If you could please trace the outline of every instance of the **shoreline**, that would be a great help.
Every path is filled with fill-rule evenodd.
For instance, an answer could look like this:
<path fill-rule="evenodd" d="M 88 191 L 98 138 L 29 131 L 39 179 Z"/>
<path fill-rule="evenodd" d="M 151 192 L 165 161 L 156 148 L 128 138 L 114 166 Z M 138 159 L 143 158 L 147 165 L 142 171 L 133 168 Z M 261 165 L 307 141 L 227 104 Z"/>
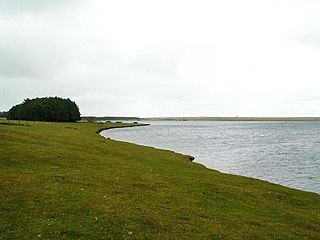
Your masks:
<path fill-rule="evenodd" d="M 181 153 L 176 152 L 172 150 L 166 149 L 162 149 L 151 146 L 148 146 L 135 143 L 131 142 L 123 141 L 130 144 L 133 144 L 144 147 L 150 147 L 157 150 L 162 150 L 172 152 L 172 153 L 182 155 L 188 157 L 186 158 L 192 162 L 195 160 L 195 157 L 190 155 L 188 155 Z M 107 139 L 111 139 L 111 138 L 101 135 L 101 132 L 113 129 L 122 128 L 138 127 L 142 127 L 152 125 L 150 124 L 142 124 L 138 125 L 131 126 L 108 127 L 100 129 L 96 132 L 98 134 L 104 138 Z M 201 165 L 208 169 L 211 169 L 202 164 L 203 163 L 194 162 Z M 112 139 L 112 140 L 116 141 L 121 142 L 120 140 Z M 217 171 L 219 170 L 212 169 L 212 170 Z"/>
<path fill-rule="evenodd" d="M 99 134 L 103 131 L 108 130 L 120 128 L 124 128 L 137 127 L 149 126 L 151 124 L 142 124 L 138 123 L 134 125 L 122 126 L 118 126 L 108 127 L 102 128 L 96 131 L 97 134 Z M 129 122 L 128 124 L 130 124 Z"/>
<path fill-rule="evenodd" d="M 296 188 L 285 185 L 265 179 L 252 177 L 250 176 L 242 175 L 234 173 L 224 172 L 217 169 L 211 168 L 200 162 L 195 162 L 196 158 L 193 156 L 178 152 L 175 151 L 170 149 L 165 149 L 154 147 L 155 146 L 143 145 L 138 143 L 126 141 L 116 140 L 118 139 L 113 139 L 112 140 L 116 141 L 125 142 L 131 144 L 133 144 L 144 147 L 150 147 L 155 149 L 156 150 L 160 150 L 169 151 L 175 154 L 186 156 L 190 161 L 203 166 L 204 167 L 210 170 L 217 171 L 223 174 L 225 174 L 237 176 L 244 177 L 257 180 L 268 182 L 268 183 L 277 185 L 295 190 L 306 192 L 314 193 L 319 195 L 320 197 L 320 193 L 314 191 L 303 189 Z M 137 127 L 138 127 L 138 125 L 136 126 L 126 126 L 114 127 L 104 128 L 97 131 L 98 134 L 106 139 L 111 139 L 110 137 L 104 136 L 100 134 L 102 131 L 105 131 L 118 128 Z M 139 126 L 148 126 L 152 124 L 150 124 L 143 124 Z"/>

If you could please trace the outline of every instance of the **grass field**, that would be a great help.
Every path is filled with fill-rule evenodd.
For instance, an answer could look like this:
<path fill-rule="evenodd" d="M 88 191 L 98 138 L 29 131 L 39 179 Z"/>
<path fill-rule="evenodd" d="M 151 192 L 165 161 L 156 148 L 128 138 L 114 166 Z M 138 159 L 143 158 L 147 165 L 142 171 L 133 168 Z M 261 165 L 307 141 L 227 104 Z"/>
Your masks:
<path fill-rule="evenodd" d="M 27 126 L 9 123 L 0 119 L 0 239 L 320 239 L 320 195 L 296 190 L 258 180 L 233 175 L 223 174 L 190 161 L 188 156 L 162 150 L 106 139 L 96 133 L 100 128 L 121 127 L 131 124 L 65 123 L 35 123 L 29 122 Z"/>

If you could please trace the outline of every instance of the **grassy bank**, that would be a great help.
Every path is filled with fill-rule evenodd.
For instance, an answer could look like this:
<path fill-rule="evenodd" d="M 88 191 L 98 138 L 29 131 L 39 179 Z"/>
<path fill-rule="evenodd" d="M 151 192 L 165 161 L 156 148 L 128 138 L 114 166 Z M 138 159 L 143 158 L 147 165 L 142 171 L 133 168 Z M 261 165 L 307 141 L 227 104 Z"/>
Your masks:
<path fill-rule="evenodd" d="M 0 239 L 137 239 L 305 239 L 320 239 L 320 195 L 296 190 L 258 180 L 238 176 L 223 174 L 191 162 L 187 156 L 167 151 L 106 139 L 95 133 L 101 128 L 122 127 L 126 124 L 68 123 L 28 123 L 29 126 L 0 124 Z"/>

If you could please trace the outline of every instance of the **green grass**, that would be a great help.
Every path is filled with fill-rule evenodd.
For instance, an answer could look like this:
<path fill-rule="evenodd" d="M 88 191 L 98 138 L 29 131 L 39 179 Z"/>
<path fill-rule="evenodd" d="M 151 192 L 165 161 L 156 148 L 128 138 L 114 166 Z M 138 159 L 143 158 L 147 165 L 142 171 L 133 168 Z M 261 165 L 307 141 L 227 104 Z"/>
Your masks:
<path fill-rule="evenodd" d="M 127 124 L 67 123 L 35 123 L 29 122 L 27 127 L 21 121 L 20 125 L 0 124 L 0 239 L 160 239 L 320 239 L 320 195 L 296 190 L 258 180 L 220 173 L 191 162 L 187 156 L 171 152 L 103 138 L 96 133 L 100 128 L 119 127 Z"/>

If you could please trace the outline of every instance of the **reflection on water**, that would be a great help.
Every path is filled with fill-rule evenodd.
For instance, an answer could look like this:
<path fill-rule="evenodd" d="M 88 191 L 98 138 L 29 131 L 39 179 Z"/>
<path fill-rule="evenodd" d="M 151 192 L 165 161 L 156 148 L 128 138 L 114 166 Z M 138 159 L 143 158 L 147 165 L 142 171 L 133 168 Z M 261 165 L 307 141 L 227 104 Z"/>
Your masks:
<path fill-rule="evenodd" d="M 209 168 L 216 169 L 222 172 L 242 175 L 262 179 L 294 188 L 320 193 L 320 123 L 314 122 L 205 122 L 207 121 L 195 122 L 189 121 L 183 122 L 171 121 L 167 122 L 163 121 L 161 122 L 150 122 L 151 126 L 134 128 L 116 129 L 102 132 L 102 135 L 118 140 L 133 142 L 139 144 L 157 147 L 171 150 L 194 156 L 197 162 L 201 163 Z"/>

